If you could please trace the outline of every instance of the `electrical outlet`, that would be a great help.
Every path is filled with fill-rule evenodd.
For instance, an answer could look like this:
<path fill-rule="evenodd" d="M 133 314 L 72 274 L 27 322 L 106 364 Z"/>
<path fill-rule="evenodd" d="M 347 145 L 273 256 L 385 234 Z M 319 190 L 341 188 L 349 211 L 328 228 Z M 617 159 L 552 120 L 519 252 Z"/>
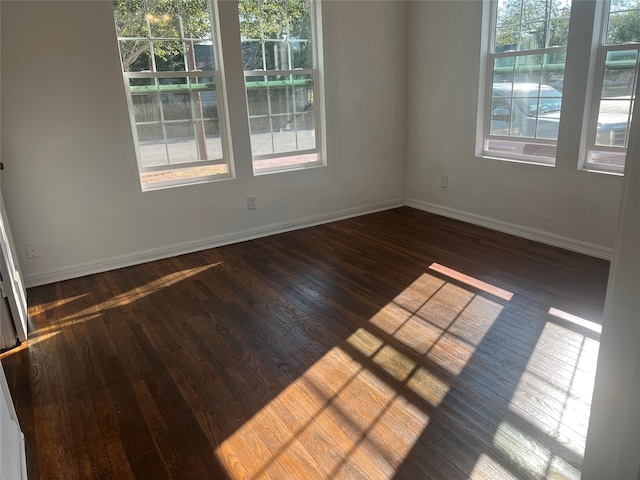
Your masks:
<path fill-rule="evenodd" d="M 448 177 L 449 176 L 445 175 L 441 177 L 441 187 L 444 188 L 448 188 Z"/>
<path fill-rule="evenodd" d="M 247 197 L 247 208 L 248 210 L 252 210 L 257 208 L 257 197 L 254 195 L 252 195 Z"/>
<path fill-rule="evenodd" d="M 25 246 L 27 254 L 27 258 L 38 258 L 39 256 L 39 251 L 38 247 L 36 243 L 26 243 Z"/>

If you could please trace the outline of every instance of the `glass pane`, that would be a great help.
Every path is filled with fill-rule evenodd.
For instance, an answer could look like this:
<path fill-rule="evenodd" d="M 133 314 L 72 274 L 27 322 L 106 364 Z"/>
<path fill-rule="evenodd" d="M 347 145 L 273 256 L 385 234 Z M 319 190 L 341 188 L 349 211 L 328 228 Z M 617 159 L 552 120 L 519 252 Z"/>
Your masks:
<path fill-rule="evenodd" d="M 154 124 L 150 125 L 138 125 L 137 128 L 138 141 L 141 165 L 144 168 L 168 164 L 168 162 L 163 130 L 161 124 Z"/>
<path fill-rule="evenodd" d="M 602 151 L 594 150 L 590 152 L 589 163 L 597 165 L 603 165 L 619 167 L 624 167 L 626 158 L 626 151 L 615 152 L 607 151 Z"/>
<path fill-rule="evenodd" d="M 304 87 L 296 87 L 296 106 L 297 116 L 295 125 L 297 136 L 297 150 L 302 150 L 315 149 L 317 146 L 316 141 L 315 118 L 315 104 L 313 101 L 313 86 L 306 86 Z"/>
<path fill-rule="evenodd" d="M 217 101 L 217 91 L 207 91 L 201 93 L 202 111 L 202 117 L 206 119 L 219 120 L 219 115 Z"/>
<path fill-rule="evenodd" d="M 244 70 L 264 69 L 269 70 L 286 70 L 296 68 L 312 68 L 313 63 L 311 39 L 311 12 L 308 0 L 265 0 L 261 2 L 254 0 L 239 0 L 239 14 L 242 43 Z"/>
<path fill-rule="evenodd" d="M 294 105 L 293 84 L 291 75 L 282 79 L 277 76 L 270 76 L 268 79 L 271 114 L 274 115 L 283 114 L 287 116 L 295 114 Z"/>
<path fill-rule="evenodd" d="M 246 77 L 246 88 L 249 116 L 268 115 L 269 111 L 269 95 L 267 85 L 266 77 Z"/>
<path fill-rule="evenodd" d="M 180 1 L 180 10 L 184 32 L 184 38 L 189 39 L 211 39 L 212 35 L 211 18 L 208 0 L 192 0 L 184 1 Z"/>
<path fill-rule="evenodd" d="M 144 8 L 143 0 L 115 0 L 113 3 L 114 17 L 118 37 L 141 38 L 147 38 L 148 34 L 147 25 Z"/>
<path fill-rule="evenodd" d="M 158 87 L 155 78 L 130 78 L 129 81 L 130 87 L 132 94 L 154 93 L 158 93 Z"/>
<path fill-rule="evenodd" d="M 313 54 L 312 43 L 309 41 L 292 41 L 290 44 L 292 59 L 292 69 L 313 69 Z"/>
<path fill-rule="evenodd" d="M 198 160 L 198 149 L 196 143 L 194 128 L 192 122 L 182 122 L 176 123 L 166 124 L 167 143 L 167 147 L 169 158 L 169 162 L 171 165 L 181 163 L 194 162 Z"/>
<path fill-rule="evenodd" d="M 551 46 L 566 46 L 567 42 L 571 2 L 567 0 L 506 0 L 498 2 L 496 32 L 494 52 L 517 51 L 544 48 Z"/>
<path fill-rule="evenodd" d="M 123 71 L 128 72 L 134 72 L 147 71 L 152 69 L 152 66 L 150 56 L 150 42 L 145 40 L 143 41 L 119 41 L 121 63 L 122 61 Z"/>
<path fill-rule="evenodd" d="M 185 53 L 183 50 L 183 42 L 179 41 L 155 41 L 153 44 L 153 50 L 155 63 L 157 71 L 185 71 Z"/>
<path fill-rule="evenodd" d="M 222 146 L 220 134 L 219 125 L 217 121 L 206 121 L 202 122 L 196 122 L 195 127 L 198 134 L 204 135 L 206 151 L 201 151 L 201 160 L 213 160 L 222 159 Z"/>
<path fill-rule="evenodd" d="M 521 34 L 519 46 L 518 50 L 529 50 L 545 48 L 548 34 L 548 22 L 533 22 L 523 24 Z"/>
<path fill-rule="evenodd" d="M 266 70 L 275 70 L 288 69 L 287 60 L 286 48 L 281 40 L 265 40 L 264 45 L 264 62 Z"/>
<path fill-rule="evenodd" d="M 493 83 L 506 83 L 510 84 L 514 82 L 515 62 L 516 61 L 515 57 L 501 57 L 494 59 L 493 79 Z"/>
<path fill-rule="evenodd" d="M 243 41 L 242 46 L 243 66 L 244 70 L 264 70 L 263 57 L 263 52 L 262 50 L 263 42 L 259 41 Z"/>
<path fill-rule="evenodd" d="M 279 153 L 290 152 L 298 150 L 297 145 L 295 131 L 287 130 L 282 130 L 280 131 L 274 132 L 274 152 Z"/>
<path fill-rule="evenodd" d="M 207 43 L 202 43 L 198 44 L 194 44 L 192 50 L 190 44 L 187 44 L 187 54 L 189 65 L 189 70 L 208 71 L 215 70 L 215 61 L 213 48 L 213 44 Z"/>
<path fill-rule="evenodd" d="M 289 24 L 289 38 L 294 39 L 298 39 L 311 40 L 312 36 L 311 25 L 311 10 L 309 0 L 288 0 L 287 4 L 287 8 Z"/>
<path fill-rule="evenodd" d="M 557 138 L 562 101 L 561 91 L 549 85 L 530 82 L 517 82 L 513 83 L 494 83 L 492 87 L 492 98 L 489 131 L 491 135 L 547 139 L 548 140 L 556 140 Z"/>
<path fill-rule="evenodd" d="M 261 28 L 262 26 L 262 39 L 284 39 L 289 32 L 288 29 L 289 24 L 288 19 L 287 0 L 262 0 L 260 13 L 262 18 Z"/>
<path fill-rule="evenodd" d="M 293 77 L 294 85 L 294 92 L 295 98 L 294 103 L 296 118 L 295 124 L 298 131 L 307 130 L 315 132 L 315 110 L 313 77 L 310 75 L 301 75 Z"/>
<path fill-rule="evenodd" d="M 174 77 L 160 77 L 156 78 L 159 86 L 160 91 L 174 90 L 183 90 L 188 88 L 188 77 L 182 76 L 178 76 Z"/>
<path fill-rule="evenodd" d="M 557 18 L 564 17 L 568 19 L 570 15 L 571 9 L 571 0 L 552 0 L 550 14 L 549 18 L 554 19 L 552 18 Z"/>
<path fill-rule="evenodd" d="M 257 118 L 249 119 L 251 134 L 251 148 L 254 156 L 265 155 L 274 153 L 272 139 L 270 131 L 269 119 Z"/>
<path fill-rule="evenodd" d="M 623 51 L 611 51 L 607 52 L 603 83 L 602 98 L 611 98 L 622 97 L 630 99 L 633 92 L 634 82 L 635 82 L 638 54 L 637 50 L 625 50 Z"/>
<path fill-rule="evenodd" d="M 516 83 L 533 83 L 537 84 L 541 82 L 542 68 L 542 63 L 543 55 L 524 55 L 516 58 L 516 63 L 514 69 Z"/>
<path fill-rule="evenodd" d="M 491 110 L 490 117 L 491 115 L 490 128 L 490 135 L 509 136 L 512 114 L 510 98 L 501 96 L 499 97 L 492 97 L 491 106 Z"/>
<path fill-rule="evenodd" d="M 518 48 L 519 31 L 514 29 L 510 26 L 504 28 L 497 28 L 496 33 L 494 51 L 499 53 L 502 52 L 512 51 L 516 51 Z"/>
<path fill-rule="evenodd" d="M 620 99 L 603 99 L 600 103 L 597 128 L 596 133 L 596 145 L 605 146 L 617 146 L 626 147 L 628 139 L 628 129 L 630 121 L 633 101 Z"/>
<path fill-rule="evenodd" d="M 160 95 L 164 120 L 183 120 L 192 118 L 191 109 L 190 96 L 188 92 L 176 92 L 172 93 L 164 93 Z"/>
<path fill-rule="evenodd" d="M 561 92 L 563 91 L 564 78 L 566 53 L 556 53 L 552 54 L 547 54 L 543 56 L 543 64 L 541 68 L 542 72 L 542 84 L 550 86 Z"/>
<path fill-rule="evenodd" d="M 279 76 L 259 77 L 264 80 L 255 88 L 250 87 L 247 82 L 247 95 L 249 107 L 253 155 L 262 155 L 276 153 L 293 152 L 306 149 L 315 148 L 314 88 L 312 75 L 296 75 L 283 78 Z"/>
<path fill-rule="evenodd" d="M 522 15 L 522 23 L 528 23 L 549 18 L 550 14 L 551 0 L 526 0 L 523 2 Z"/>
<path fill-rule="evenodd" d="M 260 4 L 259 0 L 239 0 L 238 7 L 240 30 L 241 37 L 243 41 L 253 39 L 261 39 L 261 19 Z"/>
<path fill-rule="evenodd" d="M 561 110 L 562 100 L 561 94 L 555 91 L 550 94 L 558 93 L 558 96 L 546 96 L 551 92 L 545 92 L 543 89 L 537 103 L 537 121 L 535 138 L 553 140 L 557 140 L 558 136 L 560 114 Z"/>
<path fill-rule="evenodd" d="M 640 0 L 611 0 L 610 7 L 610 12 L 614 12 L 631 10 L 640 8 Z"/>
<path fill-rule="evenodd" d="M 607 45 L 615 45 L 636 42 L 640 41 L 640 10 L 633 10 L 626 12 L 614 13 L 610 14 L 607 30 Z"/>
<path fill-rule="evenodd" d="M 568 43 L 568 36 L 569 18 L 567 17 L 565 18 L 551 21 L 549 24 L 549 34 L 548 47 L 566 47 Z"/>
<path fill-rule="evenodd" d="M 180 22 L 177 1 L 157 0 L 146 0 L 147 11 L 146 16 L 151 34 L 151 38 L 180 38 Z"/>
<path fill-rule="evenodd" d="M 158 95 L 154 94 L 150 95 L 132 95 L 132 100 L 134 112 L 135 120 L 137 123 L 144 122 L 156 122 L 160 121 L 160 112 L 158 100 Z"/>
<path fill-rule="evenodd" d="M 217 98 L 215 90 L 211 90 L 193 91 L 191 94 L 191 99 L 193 103 L 194 113 L 194 118 L 199 119 L 205 118 L 212 119 L 218 119 L 217 104 Z"/>
<path fill-rule="evenodd" d="M 515 27 L 515 30 L 519 30 L 519 25 L 522 21 L 522 0 L 507 0 L 509 1 L 497 2 L 497 26 L 501 27 L 508 26 Z"/>

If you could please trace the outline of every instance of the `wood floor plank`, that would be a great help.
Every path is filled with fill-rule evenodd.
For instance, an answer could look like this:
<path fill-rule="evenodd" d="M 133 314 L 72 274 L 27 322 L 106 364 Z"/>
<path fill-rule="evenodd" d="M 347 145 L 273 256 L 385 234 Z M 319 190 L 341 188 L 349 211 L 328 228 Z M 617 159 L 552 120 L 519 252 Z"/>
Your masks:
<path fill-rule="evenodd" d="M 599 260 L 409 208 L 401 208 L 29 289 L 30 339 L 25 345 L 0 355 L 25 435 L 29 476 L 33 479 L 135 478 L 246 479 L 510 479 L 579 478 L 599 343 L 599 332 L 568 320 L 574 317 L 601 323 L 609 264 Z"/>

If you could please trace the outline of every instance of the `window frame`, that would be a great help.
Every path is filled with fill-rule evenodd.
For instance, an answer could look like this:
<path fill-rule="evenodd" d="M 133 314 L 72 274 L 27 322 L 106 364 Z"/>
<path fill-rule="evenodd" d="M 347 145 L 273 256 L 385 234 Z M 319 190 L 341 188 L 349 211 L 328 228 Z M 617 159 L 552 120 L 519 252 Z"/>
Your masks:
<path fill-rule="evenodd" d="M 314 109 L 313 114 L 315 128 L 314 126 L 315 147 L 310 149 L 288 151 L 265 154 L 255 154 L 250 141 L 252 170 L 253 176 L 326 166 L 326 151 L 325 134 L 326 130 L 325 119 L 324 86 L 323 40 L 322 29 L 322 11 L 321 0 L 309 0 L 311 30 L 312 56 L 313 68 L 272 70 L 265 69 L 243 70 L 244 88 L 247 119 L 247 128 L 251 140 L 251 119 L 257 117 L 250 114 L 249 107 L 249 98 L 248 93 L 250 88 L 247 81 L 247 77 L 267 77 L 278 76 L 291 77 L 301 75 L 307 75 L 312 76 Z M 256 162 L 267 160 L 288 159 L 315 154 L 316 160 L 308 162 L 301 162 L 265 167 L 256 167 Z M 270 119 L 270 133 L 273 141 L 273 130 L 271 116 L 271 103 L 269 99 L 269 111 L 267 115 Z M 264 39 L 241 38 L 241 45 L 247 41 Z M 294 120 L 296 114 L 294 109 Z"/>
<path fill-rule="evenodd" d="M 210 32 L 215 66 L 214 70 L 188 70 L 185 62 L 185 70 L 169 71 L 158 70 L 154 71 L 126 72 L 122 63 L 122 55 L 120 58 L 129 116 L 135 149 L 136 162 L 142 191 L 147 191 L 187 185 L 226 180 L 235 178 L 235 171 L 231 143 L 229 119 L 224 70 L 224 65 L 219 21 L 218 0 L 207 0 L 211 26 Z M 214 78 L 218 124 L 219 126 L 222 158 L 146 167 L 142 165 L 141 144 L 139 140 L 137 126 L 146 122 L 136 122 L 136 113 L 130 79 L 154 79 L 159 97 L 163 94 L 158 81 L 163 78 L 184 78 L 189 83 L 191 78 L 200 78 L 202 77 Z M 226 165 L 226 173 L 215 174 L 195 175 L 182 178 L 147 183 L 143 181 L 143 174 L 164 171 L 185 171 L 189 169 L 212 166 Z M 116 24 L 116 34 L 119 50 L 122 41 L 148 41 L 150 46 L 150 55 L 155 41 L 187 41 L 181 27 L 178 37 L 153 37 L 149 28 L 149 21 L 147 20 L 147 37 L 120 37 Z M 158 101 L 160 118 L 158 122 L 163 131 L 164 147 L 168 152 L 168 143 L 166 133 L 166 124 L 191 122 L 194 126 L 197 120 L 193 114 L 193 103 L 190 99 L 191 116 L 188 121 L 165 121 L 161 97 Z M 171 88 L 167 88 L 165 93 L 170 93 Z"/>
<path fill-rule="evenodd" d="M 515 58 L 523 56 L 565 54 L 565 73 L 566 71 L 566 62 L 567 46 L 556 46 L 532 49 L 501 52 L 495 52 L 496 35 L 498 24 L 498 0 L 485 0 L 484 7 L 483 16 L 485 20 L 482 34 L 484 47 L 481 52 L 480 85 L 480 100 L 478 106 L 476 138 L 476 156 L 484 158 L 555 167 L 556 155 L 552 157 L 529 155 L 521 153 L 500 152 L 488 149 L 489 141 L 503 141 L 518 145 L 534 144 L 543 147 L 547 145 L 557 149 L 558 139 L 553 140 L 531 137 L 514 137 L 506 135 L 495 135 L 490 133 L 491 125 L 491 113 L 493 94 L 493 83 L 495 68 L 495 59 L 500 58 Z M 552 18 L 548 18 L 543 21 L 550 22 Z M 562 111 L 559 117 L 562 118 Z"/>
<path fill-rule="evenodd" d="M 586 134 L 583 139 L 584 153 L 581 157 L 580 169 L 600 173 L 623 175 L 625 171 L 627 147 L 608 146 L 596 145 L 597 128 L 604 85 L 607 54 L 611 51 L 627 51 L 636 50 L 637 56 L 631 99 L 631 108 L 629 114 L 629 122 L 626 128 L 626 142 L 630 138 L 631 116 L 635 99 L 636 84 L 638 83 L 640 74 L 640 42 L 633 42 L 622 44 L 607 45 L 607 37 L 610 15 L 611 0 L 604 0 L 598 5 L 601 9 L 599 22 L 594 29 L 594 35 L 597 39 L 597 49 L 593 87 L 588 104 L 588 125 Z M 617 153 L 624 153 L 624 165 L 616 165 L 593 162 L 591 158 L 594 151 Z"/>

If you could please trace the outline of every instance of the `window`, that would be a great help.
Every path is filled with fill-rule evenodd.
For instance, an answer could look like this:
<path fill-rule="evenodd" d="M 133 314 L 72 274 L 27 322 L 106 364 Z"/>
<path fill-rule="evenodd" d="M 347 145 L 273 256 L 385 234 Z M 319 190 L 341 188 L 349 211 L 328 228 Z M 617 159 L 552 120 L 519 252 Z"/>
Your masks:
<path fill-rule="evenodd" d="M 322 136 L 321 79 L 319 73 L 316 28 L 319 24 L 315 2 L 307 0 L 239 0 L 239 15 L 245 84 L 254 174 L 323 164 L 321 152 Z"/>
<path fill-rule="evenodd" d="M 207 0 L 114 0 L 113 7 L 123 72 L 128 91 L 129 106 L 141 183 L 144 190 L 180 184 L 232 177 L 232 166 L 228 152 L 225 104 L 223 83 L 218 66 L 221 57 L 217 50 L 214 9 Z"/>
<path fill-rule="evenodd" d="M 482 115 L 484 126 L 482 133 L 482 153 L 488 156 L 550 164 L 554 163 L 563 95 L 565 63 L 571 5 L 571 0 L 499 0 L 492 3 L 491 41 L 488 58 L 486 98 Z"/>
<path fill-rule="evenodd" d="M 597 170 L 622 173 L 624 168 L 631 116 L 634 100 L 634 90 L 638 75 L 638 54 L 640 47 L 640 2 L 636 0 L 613 0 L 604 4 L 605 11 L 597 70 L 596 85 L 588 142 L 587 168 Z"/>

